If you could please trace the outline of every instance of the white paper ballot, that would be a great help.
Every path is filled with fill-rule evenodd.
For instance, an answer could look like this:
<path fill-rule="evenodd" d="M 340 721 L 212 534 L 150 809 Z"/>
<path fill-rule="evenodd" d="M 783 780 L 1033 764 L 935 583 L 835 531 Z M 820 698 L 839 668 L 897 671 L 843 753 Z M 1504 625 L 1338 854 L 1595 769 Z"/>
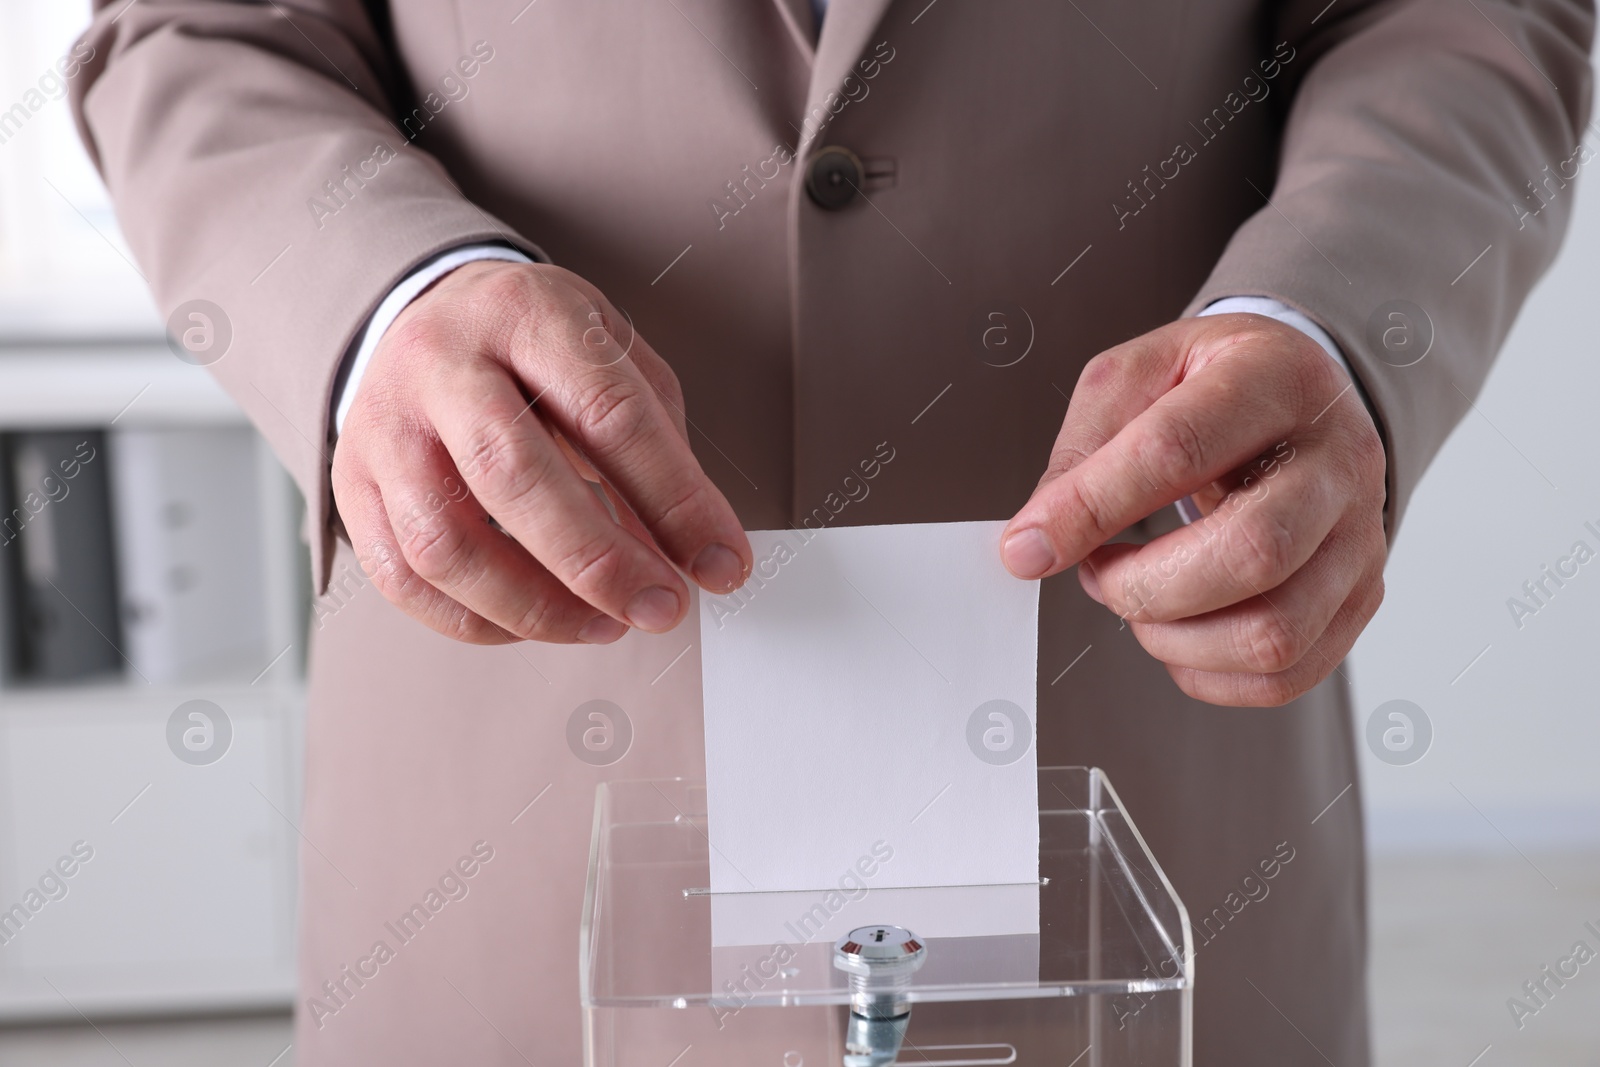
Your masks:
<path fill-rule="evenodd" d="M 1009 575 L 999 558 L 1000 521 L 751 532 L 756 568 L 747 584 L 729 597 L 700 597 L 712 892 L 829 890 L 850 879 L 869 888 L 1030 883 L 1038 880 L 1038 808 L 1035 745 L 1038 585 Z"/>

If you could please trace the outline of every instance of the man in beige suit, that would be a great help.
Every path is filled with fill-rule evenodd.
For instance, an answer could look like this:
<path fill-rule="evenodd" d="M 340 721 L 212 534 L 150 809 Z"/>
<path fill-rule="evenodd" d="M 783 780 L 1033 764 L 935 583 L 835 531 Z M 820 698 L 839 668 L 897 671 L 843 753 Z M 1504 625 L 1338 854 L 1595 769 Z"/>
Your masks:
<path fill-rule="evenodd" d="M 1343 657 L 1379 603 L 1386 542 L 1423 470 L 1481 382 L 1521 300 L 1558 245 L 1571 197 L 1520 212 L 1586 123 L 1591 12 L 1580 0 L 1169 4 L 836 0 L 823 16 L 802 0 L 270 0 L 122 0 L 100 4 L 74 102 L 131 244 L 165 310 L 208 299 L 231 320 L 232 345 L 212 368 L 276 448 L 306 496 L 317 593 L 304 816 L 299 1063 L 578 1063 L 576 945 L 593 789 L 603 779 L 703 774 L 691 583 L 721 593 L 751 567 L 745 528 L 1009 518 L 1002 558 L 1042 584 L 1038 759 L 1106 767 L 1197 922 L 1196 1064 L 1367 1062 L 1362 827 Z M 625 709 L 634 737 L 622 762 L 594 767 L 565 743 L 573 709 L 599 697 Z M 471 888 L 402 941 L 385 930 L 452 870 Z M 1242 911 L 1225 904 L 1262 862 L 1285 856 L 1269 898 Z M 1188 498 L 1204 519 L 1180 528 L 1168 505 Z"/>

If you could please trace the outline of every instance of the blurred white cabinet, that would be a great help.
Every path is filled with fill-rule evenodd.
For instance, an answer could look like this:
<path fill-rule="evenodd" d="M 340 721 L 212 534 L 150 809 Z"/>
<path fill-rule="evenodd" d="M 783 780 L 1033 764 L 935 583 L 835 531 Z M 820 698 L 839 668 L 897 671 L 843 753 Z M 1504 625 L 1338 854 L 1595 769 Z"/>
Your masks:
<path fill-rule="evenodd" d="M 302 729 L 305 586 L 297 497 L 287 476 L 257 437 L 254 455 L 264 536 L 237 563 L 260 576 L 265 636 L 259 661 L 218 676 L 171 684 L 150 685 L 131 671 L 111 683 L 0 688 L 0 1020 L 128 1013 L 280 1007 L 292 1002 Z M 203 370 L 183 363 L 160 345 L 0 349 L 0 431 L 68 427 L 242 427 L 244 417 Z M 221 708 L 230 734 L 223 756 L 208 764 L 181 759 L 168 722 L 180 706 L 197 699 Z"/>

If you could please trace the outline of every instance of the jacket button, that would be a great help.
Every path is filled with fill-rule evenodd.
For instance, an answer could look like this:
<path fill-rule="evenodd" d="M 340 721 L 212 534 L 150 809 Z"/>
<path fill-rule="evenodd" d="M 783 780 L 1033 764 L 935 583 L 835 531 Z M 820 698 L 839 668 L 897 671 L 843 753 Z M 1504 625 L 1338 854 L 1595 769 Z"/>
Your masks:
<path fill-rule="evenodd" d="M 838 146 L 828 146 L 819 150 L 813 157 L 808 167 L 806 178 L 806 189 L 812 200 L 827 210 L 840 210 L 852 201 L 863 180 L 864 171 L 860 159 L 848 149 Z"/>

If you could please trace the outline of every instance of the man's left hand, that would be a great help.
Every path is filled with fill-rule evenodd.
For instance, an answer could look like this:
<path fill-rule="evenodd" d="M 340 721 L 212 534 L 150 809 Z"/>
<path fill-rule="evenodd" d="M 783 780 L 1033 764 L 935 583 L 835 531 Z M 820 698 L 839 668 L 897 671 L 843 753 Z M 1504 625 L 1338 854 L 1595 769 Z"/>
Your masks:
<path fill-rule="evenodd" d="M 1339 665 L 1383 597 L 1385 454 L 1373 421 L 1348 377 L 1318 344 L 1295 328 L 1252 313 L 1183 319 L 1099 354 L 1083 369 L 1041 483 L 1002 534 L 1002 559 L 1014 574 L 1031 580 L 1077 565 L 1085 592 L 1127 621 L 1141 645 L 1160 660 L 1185 694 L 1214 704 L 1248 706 L 1280 705 L 1306 692 Z M 1134 522 L 1190 495 L 1205 517 L 1143 545 L 1106 543 Z"/>

